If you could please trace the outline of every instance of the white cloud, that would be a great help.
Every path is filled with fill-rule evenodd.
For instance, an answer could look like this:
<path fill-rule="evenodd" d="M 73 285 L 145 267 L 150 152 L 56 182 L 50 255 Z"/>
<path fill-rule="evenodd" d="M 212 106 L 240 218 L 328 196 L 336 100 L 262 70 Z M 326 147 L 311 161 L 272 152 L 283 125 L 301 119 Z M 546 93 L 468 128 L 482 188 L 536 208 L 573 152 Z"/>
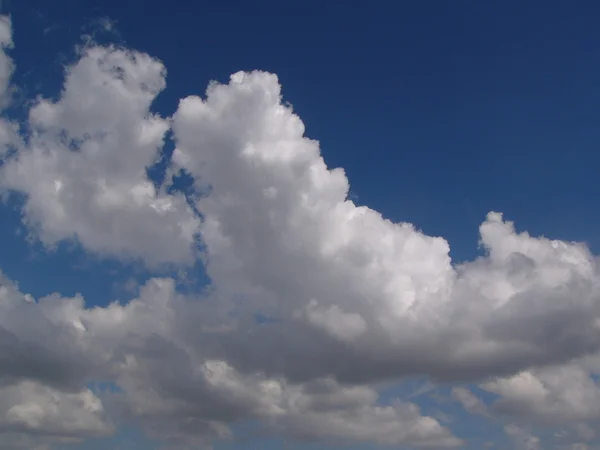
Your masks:
<path fill-rule="evenodd" d="M 472 414 L 476 414 L 484 416 L 488 415 L 487 407 L 483 401 L 479 398 L 471 391 L 464 387 L 453 387 L 451 390 L 452 397 L 456 400 L 461 403 L 465 410 Z"/>
<path fill-rule="evenodd" d="M 481 242 L 489 255 L 458 267 L 452 266 L 446 240 L 427 236 L 407 224 L 393 223 L 367 207 L 359 207 L 347 198 L 349 182 L 341 169 L 329 170 L 320 154 L 318 143 L 305 137 L 303 123 L 281 99 L 281 88 L 275 75 L 259 72 L 234 74 L 229 84 L 211 83 L 204 99 L 192 96 L 182 100 L 172 122 L 177 145 L 173 158 L 175 166 L 184 168 L 195 177 L 199 189 L 209 186 L 209 195 L 198 198 L 197 207 L 204 219 L 200 232 L 207 249 L 207 269 L 216 289 L 224 296 L 243 294 L 246 302 L 285 322 L 292 317 L 305 317 L 305 324 L 286 328 L 286 342 L 297 351 L 287 357 L 278 345 L 281 329 L 264 327 L 259 333 L 262 345 L 281 358 L 260 358 L 250 347 L 239 353 L 240 364 L 253 369 L 264 369 L 271 362 L 290 376 L 303 378 L 333 373 L 341 377 L 366 380 L 423 373 L 444 379 L 476 377 L 517 371 L 535 364 L 547 364 L 572 358 L 597 349 L 600 342 L 598 280 L 594 258 L 584 245 L 533 237 L 517 231 L 497 213 L 490 213 L 480 228 Z M 358 359 L 363 363 L 350 372 L 344 369 Z M 307 369 L 305 360 L 318 362 Z"/>
<path fill-rule="evenodd" d="M 493 406 L 497 411 L 507 413 L 512 417 L 523 416 L 541 423 L 556 425 L 564 425 L 575 422 L 600 419 L 600 388 L 589 372 L 579 365 L 567 365 L 555 367 L 526 371 L 510 377 L 502 378 L 482 384 L 482 388 L 501 396 Z"/>
<path fill-rule="evenodd" d="M 54 442 L 56 438 L 74 440 L 108 434 L 114 429 L 106 416 L 110 410 L 122 421 L 137 423 L 151 435 L 178 445 L 191 446 L 230 436 L 229 426 L 246 419 L 261 419 L 267 432 L 308 440 L 360 441 L 442 448 L 458 446 L 462 442 L 433 418 L 422 416 L 415 404 L 398 402 L 390 406 L 379 406 L 377 391 L 367 386 L 343 386 L 330 377 L 303 383 L 292 383 L 281 377 L 268 377 L 260 373 L 241 373 L 225 361 L 212 359 L 203 354 L 203 348 L 190 345 L 186 337 L 193 329 L 182 327 L 185 318 L 192 313 L 197 325 L 202 325 L 202 304 L 177 294 L 171 279 L 153 279 L 140 289 L 140 298 L 123 305 L 114 303 L 107 307 L 86 308 L 81 298 L 62 298 L 56 295 L 36 301 L 20 293 L 11 282 L 4 278 L 0 292 L 0 362 L 0 439 L 16 432 L 25 448 L 30 448 L 29 434 L 48 436 L 47 442 Z M 92 381 L 107 381 L 119 387 L 119 392 L 103 395 L 103 401 L 85 387 Z M 19 441 L 12 437 L 15 447 Z"/>
<path fill-rule="evenodd" d="M 10 103 L 11 99 L 12 89 L 10 86 L 10 79 L 14 71 L 14 65 L 12 59 L 7 55 L 6 50 L 13 47 L 12 34 L 12 26 L 10 18 L 4 16 L 0 16 L 0 54 L 0 112 L 4 110 Z M 13 146 L 19 142 L 18 129 L 14 124 L 4 118 L 0 118 L 0 158 L 4 158 L 8 150 Z"/>
<path fill-rule="evenodd" d="M 130 258 L 142 258 L 147 264 L 174 263 L 192 263 L 194 255 L 194 247 L 199 221 L 181 195 L 169 195 L 154 186 L 146 174 L 146 169 L 158 160 L 169 125 L 169 121 L 149 112 L 152 102 L 165 87 L 165 70 L 162 64 L 146 55 L 133 51 L 111 48 L 91 47 L 83 50 L 78 62 L 67 68 L 63 92 L 57 101 L 39 99 L 29 113 L 30 137 L 18 146 L 18 151 L 0 168 L 0 188 L 25 194 L 26 200 L 23 209 L 24 219 L 43 243 L 50 247 L 63 240 L 76 239 L 87 249 L 98 254 Z"/>
<path fill-rule="evenodd" d="M 113 427 L 103 416 L 103 406 L 99 398 L 87 388 L 75 393 L 64 393 L 33 382 L 22 381 L 16 385 L 0 388 L 0 413 L 3 429 L 7 428 L 25 433 L 69 437 L 75 439 L 79 437 L 107 436 L 113 433 Z"/>
<path fill-rule="evenodd" d="M 4 16 L 0 16 L 0 46 L 4 51 L 0 52 L 0 106 L 5 106 L 8 99 L 6 97 L 10 92 L 9 86 L 11 77 L 14 70 L 14 65 L 12 60 L 6 53 L 5 49 L 9 49 L 13 47 L 12 34 L 12 27 L 11 18 Z"/>
<path fill-rule="evenodd" d="M 83 304 L 80 298 L 67 299 L 54 296 L 32 303 L 30 296 L 21 295 L 11 282 L 0 275 L 0 441 L 4 448 L 33 448 L 43 444 L 80 441 L 87 438 L 111 435 L 115 428 L 107 417 L 101 400 L 85 386 L 87 380 L 99 374 L 93 369 L 104 361 L 94 360 L 102 355 L 93 350 L 79 327 Z"/>
<path fill-rule="evenodd" d="M 154 379 L 140 382 L 139 363 L 132 364 L 131 371 L 121 383 L 126 389 L 126 400 L 129 410 L 138 417 L 144 417 L 156 433 L 158 428 L 165 434 L 178 437 L 182 443 L 197 444 L 209 427 L 212 434 L 225 435 L 227 422 L 235 422 L 247 417 L 259 418 L 268 432 L 277 431 L 285 436 L 305 440 L 345 442 L 362 441 L 393 445 L 408 444 L 420 447 L 449 448 L 460 446 L 461 442 L 433 418 L 422 416 L 415 404 L 398 402 L 391 406 L 380 406 L 376 404 L 378 395 L 373 389 L 366 387 L 343 387 L 331 379 L 322 379 L 303 384 L 291 384 L 280 378 L 266 378 L 261 375 L 242 375 L 224 361 L 207 360 L 196 366 L 194 378 L 183 381 L 178 397 L 166 403 L 164 398 L 148 396 L 148 392 L 156 392 L 159 387 Z M 181 423 L 184 416 L 188 418 L 188 423 Z"/>
<path fill-rule="evenodd" d="M 512 424 L 504 427 L 504 430 L 507 436 L 508 436 L 513 440 L 516 450 L 537 450 L 541 449 L 541 442 L 540 438 L 532 434 L 528 429 Z"/>
<path fill-rule="evenodd" d="M 298 311 L 294 317 L 301 317 L 304 313 L 309 323 L 324 330 L 336 338 L 345 341 L 352 341 L 359 338 L 366 330 L 367 325 L 362 316 L 356 313 L 345 313 L 338 305 L 333 305 L 326 309 L 319 306 L 317 301 L 313 299 L 306 306 L 304 312 Z"/>
<path fill-rule="evenodd" d="M 600 424 L 600 387 L 586 361 L 579 360 L 569 364 L 528 370 L 509 377 L 498 378 L 481 384 L 482 388 L 499 396 L 491 406 L 490 412 L 496 417 L 505 421 L 514 421 L 534 427 L 559 430 L 555 435 L 555 439 L 562 447 L 587 448 L 586 442 L 592 441 L 596 436 L 595 430 Z"/>
<path fill-rule="evenodd" d="M 49 434 L 66 441 L 109 433 L 111 416 L 121 423 L 134 422 L 158 438 L 176 445 L 198 445 L 229 436 L 231 424 L 258 418 L 268 431 L 299 439 L 367 442 L 440 448 L 460 445 L 460 439 L 409 402 L 381 405 L 373 384 L 415 374 L 446 380 L 480 380 L 494 377 L 482 387 L 502 397 L 491 409 L 532 423 L 572 421 L 572 432 L 585 433 L 586 422 L 597 420 L 597 388 L 580 359 L 600 350 L 600 297 L 596 259 L 584 245 L 534 237 L 518 231 L 498 213 L 490 213 L 479 229 L 486 256 L 458 266 L 452 264 L 445 239 L 427 236 L 406 223 L 393 223 L 374 210 L 356 206 L 348 197 L 349 183 L 342 169 L 327 168 L 317 142 L 304 137 L 304 124 L 283 101 L 277 76 L 263 72 L 235 73 L 228 84 L 211 83 L 204 97 L 183 98 L 172 120 L 151 114 L 151 103 L 165 87 L 165 67 L 153 57 L 130 50 L 92 46 L 84 49 L 78 62 L 67 68 L 64 88 L 58 100 L 39 99 L 29 113 L 31 134 L 20 140 L 8 120 L 0 126 L 3 154 L 16 147 L 0 168 L 0 185 L 5 191 L 25 194 L 22 216 L 33 232 L 47 247 L 74 238 L 88 251 L 105 256 L 139 259 L 149 265 L 196 263 L 195 238 L 200 233 L 212 287 L 204 295 L 180 295 L 172 278 L 151 279 L 131 302 L 87 309 L 82 297 L 65 298 L 57 294 L 34 301 L 5 278 L 0 279 L 0 415 L 19 430 L 7 429 L 13 447 L 31 448 L 42 444 L 29 435 Z M 204 195 L 192 199 L 203 220 L 192 211 L 182 194 L 169 193 L 166 185 L 155 189 L 145 171 L 159 156 L 171 124 L 177 144 L 169 174 L 184 168 Z M 526 428 L 507 423 L 505 431 L 524 449 L 538 448 L 541 441 Z M 487 416 L 489 409 L 467 389 L 455 388 L 452 395 L 470 412 Z M 116 384 L 120 392 L 98 396 L 85 389 L 93 380 Z M 12 64 L 4 53 L 0 62 L 0 86 L 7 94 Z M 0 20 L 0 45 L 10 45 L 10 22 Z M 273 320 L 259 325 L 253 317 L 257 310 Z"/>

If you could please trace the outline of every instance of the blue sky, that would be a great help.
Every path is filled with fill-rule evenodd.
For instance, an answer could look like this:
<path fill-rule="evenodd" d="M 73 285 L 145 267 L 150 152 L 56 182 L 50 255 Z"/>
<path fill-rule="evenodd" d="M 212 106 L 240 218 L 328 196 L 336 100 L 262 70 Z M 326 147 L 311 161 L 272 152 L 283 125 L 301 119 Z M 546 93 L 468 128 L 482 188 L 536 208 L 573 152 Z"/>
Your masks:
<path fill-rule="evenodd" d="M 147 295 L 139 288 L 154 277 L 173 278 L 175 292 L 211 306 L 171 306 L 182 330 L 160 335 L 167 343 L 193 348 L 198 360 L 221 358 L 239 371 L 240 383 L 251 388 L 256 372 L 307 392 L 315 374 L 380 394 L 368 415 L 399 398 L 413 403 L 458 441 L 431 441 L 396 436 L 387 442 L 394 448 L 441 447 L 519 449 L 594 449 L 600 437 L 586 431 L 600 425 L 600 413 L 572 406 L 600 393 L 595 329 L 585 321 L 600 315 L 596 255 L 600 250 L 597 170 L 600 166 L 598 112 L 600 101 L 600 6 L 594 2 L 293 2 L 171 3 L 135 0 L 14 0 L 1 5 L 11 18 L 13 47 L 6 51 L 15 64 L 10 102 L 2 117 L 20 126 L 18 142 L 1 142 L 0 191 L 8 196 L 0 208 L 0 269 L 26 295 L 84 296 L 83 325 L 105 323 L 95 316 L 116 299 L 124 309 L 131 299 Z M 110 161 L 90 158 L 84 167 L 67 156 L 55 167 L 35 151 L 46 146 L 58 152 L 56 128 L 69 138 L 96 125 L 74 123 L 103 116 L 104 100 L 92 93 L 90 106 L 69 106 L 34 123 L 29 115 L 42 98 L 57 105 L 71 88 L 75 105 L 85 83 L 63 87 L 65 77 L 89 49 L 109 46 L 150 55 L 166 67 L 166 89 L 158 89 L 149 111 L 173 119 L 156 165 L 139 161 L 137 174 L 148 168 L 149 180 L 165 189 L 151 196 L 170 202 L 177 214 L 151 227 L 151 207 L 128 205 L 127 194 L 117 195 L 120 209 L 95 208 L 96 196 L 67 204 L 88 187 L 107 181 L 123 187 L 134 171 L 119 179 L 101 171 L 129 165 L 126 131 L 119 129 Z M 344 228 L 343 211 L 319 222 L 339 201 L 313 217 L 284 203 L 267 206 L 248 193 L 264 179 L 271 180 L 273 192 L 286 192 L 285 165 L 256 173 L 221 158 L 236 139 L 270 151 L 250 124 L 238 132 L 236 118 L 261 117 L 263 102 L 244 104 L 234 86 L 216 95 L 211 120 L 181 105 L 187 96 L 211 97 L 205 90 L 213 79 L 228 86 L 230 74 L 254 69 L 277 74 L 278 82 L 248 75 L 242 83 L 267 95 L 280 82 L 284 99 L 305 124 L 305 136 L 317 140 L 327 168 L 343 167 L 349 182 L 348 199 L 395 222 L 409 222 L 425 235 L 445 237 L 454 265 L 443 261 L 443 249 L 418 237 L 400 251 L 385 246 L 404 236 L 377 217 Z M 205 443 L 202 433 L 152 429 L 165 417 L 131 413 L 141 399 L 118 396 L 136 384 L 117 370 L 121 361 L 107 360 L 104 369 L 86 361 L 86 375 L 68 389 L 48 382 L 61 395 L 83 389 L 93 379 L 120 387 L 116 395 L 95 392 L 115 429 L 99 437 L 85 428 L 73 446 L 10 431 L 23 442 L 86 450 L 110 448 L 155 449 L 177 434 L 182 449 Z M 329 430 L 310 435 L 313 410 L 276 419 L 251 409 L 230 419 L 185 413 L 205 424 L 212 421 L 230 426 L 238 440 L 213 440 L 218 450 L 336 448 L 331 442 L 348 437 Z M 243 305 L 234 317 L 261 313 L 278 327 L 272 335 L 268 324 L 242 322 L 261 336 L 249 354 L 243 331 L 224 344 L 211 338 L 206 348 L 186 319 L 194 314 L 227 324 L 233 315 L 219 316 L 238 298 Z M 385 322 L 397 309 L 382 313 L 378 308 L 408 284 L 427 307 L 423 322 Z M 343 356 L 328 365 L 322 356 L 311 357 L 311 325 L 323 332 L 323 353 L 343 343 Z M 366 431 L 348 440 L 351 449 L 374 450 L 384 445 Z M 337 198 L 334 176 L 306 191 L 316 199 Z M 115 355 L 133 351 L 129 339 L 149 324 L 137 321 L 110 352 Z M 319 251 L 283 250 L 277 234 L 293 242 L 324 242 Z M 444 361 L 428 343 L 453 335 L 452 359 Z M 170 246 L 173 224 L 195 226 L 196 236 Z M 181 179 L 168 187 L 172 168 L 185 170 L 199 185 L 184 191 Z M 42 180 L 62 180 L 73 196 L 52 198 Z M 289 217 L 311 217 L 299 228 L 268 228 L 291 211 Z M 274 148 L 302 153 L 301 143 L 285 132 Z M 583 396 L 570 397 L 558 374 L 568 380 L 580 375 Z M 148 383 L 170 406 L 165 374 Z M 344 236 L 349 230 L 334 257 L 327 252 L 326 236 Z M 215 188 L 211 204 L 196 196 L 205 180 Z M 187 205 L 220 226 L 220 241 Z M 517 387 L 522 373 L 541 390 L 526 394 Z M 490 354 L 469 353 L 473 343 L 490 338 Z M 291 344 L 299 356 L 267 345 L 278 337 Z M 502 212 L 520 235 L 486 215 L 491 211 Z M 108 352 L 108 337 L 77 347 Z M 258 436 L 243 437 L 246 423 L 263 424 Z M 13 397 L 0 393 L 0 412 L 11 410 Z M 269 114 L 252 126 L 268 134 Z M 333 409 L 330 416 L 348 414 L 358 421 L 358 412 Z M 524 255 L 535 269 L 519 265 L 515 255 Z M 434 327 L 447 331 L 420 336 L 417 331 Z M 300 191 L 307 178 L 298 178 L 288 189 Z M 225 392 L 217 405 L 235 405 Z M 305 323 L 288 327 L 302 310 Z M 21 376 L 45 386 L 44 376 Z M 558 247 L 540 236 L 567 242 Z M 64 205 L 67 218 L 53 215 Z M 365 421 L 348 426 L 365 431 Z M 147 114 L 131 127 L 141 129 Z M 142 342 L 155 352 L 150 336 Z M 188 251 L 203 245 L 188 261 Z M 355 279 L 359 288 L 343 287 Z M 520 404 L 519 395 L 535 407 Z"/>

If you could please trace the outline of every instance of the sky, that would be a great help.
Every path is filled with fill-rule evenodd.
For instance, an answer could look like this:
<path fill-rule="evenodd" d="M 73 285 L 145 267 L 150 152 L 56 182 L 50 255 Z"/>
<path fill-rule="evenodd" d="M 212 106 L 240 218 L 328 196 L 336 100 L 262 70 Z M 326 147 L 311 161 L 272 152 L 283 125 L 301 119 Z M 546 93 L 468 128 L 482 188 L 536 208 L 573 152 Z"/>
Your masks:
<path fill-rule="evenodd" d="M 0 0 L 0 450 L 127 450 L 190 449 L 239 450 L 407 449 L 600 450 L 600 211 L 596 208 L 600 93 L 600 5 L 592 1 L 384 2 L 160 2 L 152 0 Z"/>

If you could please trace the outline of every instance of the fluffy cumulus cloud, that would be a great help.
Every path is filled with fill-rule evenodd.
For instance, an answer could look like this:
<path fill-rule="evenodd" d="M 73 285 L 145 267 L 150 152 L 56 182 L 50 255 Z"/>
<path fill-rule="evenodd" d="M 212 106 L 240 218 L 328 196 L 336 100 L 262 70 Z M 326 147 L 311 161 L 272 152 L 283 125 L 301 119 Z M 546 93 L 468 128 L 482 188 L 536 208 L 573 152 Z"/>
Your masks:
<path fill-rule="evenodd" d="M 172 122 L 177 145 L 172 164 L 194 175 L 199 190 L 210 188 L 209 195 L 199 197 L 195 206 L 204 218 L 200 231 L 207 250 L 207 269 L 216 289 L 226 296 L 244 294 L 247 302 L 286 324 L 284 331 L 279 327 L 264 327 L 256 334 L 272 352 L 283 353 L 271 335 L 286 332 L 287 343 L 296 350 L 291 357 L 260 359 L 246 349 L 240 355 L 240 363 L 285 371 L 289 376 L 310 377 L 328 373 L 365 380 L 420 373 L 447 379 L 516 371 L 532 364 L 547 364 L 596 351 L 599 337 L 597 272 L 594 258 L 583 245 L 532 237 L 515 229 L 497 213 L 490 213 L 480 229 L 481 241 L 489 256 L 455 268 L 451 263 L 445 239 L 426 236 L 407 223 L 393 223 L 367 207 L 357 207 L 348 197 L 348 181 L 341 169 L 329 170 L 320 154 L 318 143 L 305 137 L 302 121 L 282 101 L 277 77 L 266 72 L 236 73 L 228 85 L 212 84 L 203 98 L 192 97 L 182 100 Z M 353 371 L 344 370 L 360 354 L 365 364 Z M 307 368 L 306 359 L 316 359 L 320 362 Z"/>
<path fill-rule="evenodd" d="M 589 449 L 595 447 L 589 444 L 596 439 L 600 418 L 598 373 L 597 358 L 586 358 L 566 364 L 534 368 L 504 377 L 494 377 L 479 384 L 479 389 L 495 395 L 495 400 L 488 406 L 471 390 L 464 387 L 453 387 L 452 396 L 469 413 L 482 416 L 505 424 L 504 431 L 516 444 L 518 448 L 543 448 L 540 438 L 533 433 L 531 429 L 546 430 L 553 430 L 557 448 Z"/>
<path fill-rule="evenodd" d="M 43 444 L 77 442 L 85 438 L 107 436 L 114 432 L 114 426 L 106 415 L 101 399 L 84 385 L 96 363 L 91 360 L 96 356 L 88 353 L 87 343 L 78 338 L 82 328 L 78 313 L 83 305 L 81 298 L 68 299 L 51 296 L 37 303 L 31 296 L 21 294 L 13 284 L 1 275 L 0 280 L 0 438 L 3 448 L 34 448 Z"/>
<path fill-rule="evenodd" d="M 585 446 L 596 438 L 596 430 L 600 422 L 600 409 L 598 405 L 600 398 L 600 386 L 597 381 L 597 371 L 583 360 L 566 365 L 528 370 L 509 377 L 505 377 L 482 383 L 481 388 L 500 397 L 491 405 L 490 412 L 499 419 L 516 421 L 550 429 L 558 430 L 556 437 L 561 441 L 570 442 L 574 445 Z"/>
<path fill-rule="evenodd" d="M 182 267 L 202 261 L 211 282 L 204 292 L 181 294 L 172 278 L 151 278 L 132 301 L 91 308 L 80 295 L 70 298 L 55 294 L 34 300 L 5 277 L 0 280 L 0 438 L 10 448 L 32 448 L 110 435 L 120 424 L 134 424 L 175 448 L 193 448 L 232 436 L 232 424 L 256 422 L 264 432 L 292 439 L 325 442 L 356 442 L 436 448 L 461 447 L 462 439 L 411 402 L 380 399 L 376 383 L 424 375 L 437 382 L 469 381 L 498 397 L 491 406 L 466 387 L 455 387 L 451 394 L 468 412 L 497 421 L 518 448 L 540 448 L 541 441 L 529 427 L 560 427 L 559 444 L 590 448 L 599 419 L 596 353 L 600 350 L 600 280 L 595 258 L 584 245 L 535 237 L 519 231 L 499 213 L 490 213 L 480 227 L 480 240 L 486 255 L 458 266 L 449 258 L 449 245 L 443 238 L 427 236 L 408 223 L 395 223 L 348 198 L 349 183 L 342 169 L 328 169 L 317 142 L 304 136 L 303 121 L 283 102 L 278 77 L 264 72 L 236 73 L 227 84 L 211 83 L 204 96 L 183 98 L 171 119 L 152 113 L 152 102 L 166 86 L 164 66 L 151 56 L 128 49 L 88 45 L 65 71 L 64 88 L 55 99 L 38 98 L 29 110 L 26 123 L 16 124 L 5 118 L 0 124 L 0 190 L 21 199 L 23 221 L 48 250 L 62 241 L 73 241 L 96 256 L 141 261 L 153 270 L 166 264 Z M 146 170 L 161 157 L 167 131 L 172 130 L 175 147 L 164 184 L 150 178 Z M 10 99 L 13 64 L 7 53 L 0 53 L 0 88 L 5 106 Z M 195 192 L 184 194 L 173 188 L 172 176 L 182 171 L 193 179 Z M 0 45 L 7 50 L 12 44 L 9 19 L 0 20 Z M 99 383 L 113 389 L 91 389 Z"/>
<path fill-rule="evenodd" d="M 462 443 L 433 418 L 422 415 L 415 404 L 398 401 L 388 407 L 378 404 L 378 393 L 370 387 L 342 385 L 329 376 L 302 383 L 290 383 L 283 377 L 269 377 L 260 373 L 241 373 L 224 360 L 210 359 L 186 340 L 183 317 L 193 311 L 200 317 L 201 311 L 193 301 L 176 293 L 173 279 L 152 279 L 141 289 L 140 297 L 124 305 L 114 303 L 105 308 L 86 308 L 82 298 L 63 298 L 56 295 L 37 300 L 19 292 L 15 285 L 4 277 L 0 291 L 2 346 L 0 372 L 0 419 L 6 422 L 6 432 L 22 437 L 29 433 L 47 435 L 50 442 L 74 442 L 83 438 L 109 434 L 114 427 L 106 411 L 116 411 L 116 416 L 140 425 L 152 436 L 169 439 L 173 444 L 186 448 L 230 435 L 229 424 L 248 419 L 261 419 L 267 431 L 307 440 L 370 441 L 386 444 L 410 443 L 416 446 L 440 448 L 454 447 Z M 103 395 L 102 399 L 85 386 L 95 381 L 114 383 L 119 389 L 117 393 Z"/>
<path fill-rule="evenodd" d="M 82 438 L 106 436 L 112 434 L 113 426 L 104 416 L 103 407 L 99 398 L 88 389 L 84 389 L 78 392 L 68 393 L 58 391 L 34 382 L 22 381 L 18 384 L 0 388 L 0 405 L 3 434 L 7 435 L 5 440 L 18 442 L 20 439 L 26 441 L 35 435 L 40 442 L 76 442 Z"/>
<path fill-rule="evenodd" d="M 26 198 L 23 208 L 24 219 L 38 238 L 46 245 L 52 246 L 63 240 L 76 239 L 87 249 L 100 254 L 142 259 L 149 264 L 192 262 L 199 222 L 182 195 L 167 195 L 161 187 L 157 188 L 147 176 L 146 169 L 158 161 L 169 121 L 149 112 L 150 105 L 165 86 L 165 69 L 161 63 L 144 54 L 121 49 L 93 47 L 83 50 L 79 61 L 66 69 L 64 88 L 58 100 L 38 99 L 29 112 L 28 134 L 16 147 L 16 153 L 5 161 L 0 180 L 4 189 L 24 194 Z M 0 60 L 0 71 L 7 72 L 11 64 Z M 7 77 L 0 73 L 0 84 Z"/>

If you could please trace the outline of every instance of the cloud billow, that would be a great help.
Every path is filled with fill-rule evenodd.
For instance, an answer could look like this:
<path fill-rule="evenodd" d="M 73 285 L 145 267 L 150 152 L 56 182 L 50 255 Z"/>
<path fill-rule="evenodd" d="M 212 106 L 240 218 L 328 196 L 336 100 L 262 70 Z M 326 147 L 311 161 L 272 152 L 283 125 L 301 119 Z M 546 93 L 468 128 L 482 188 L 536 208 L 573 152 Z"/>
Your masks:
<path fill-rule="evenodd" d="M 203 96 L 184 97 L 172 117 L 164 118 L 150 110 L 155 97 L 166 88 L 166 69 L 157 59 L 130 49 L 88 45 L 66 70 L 63 90 L 56 100 L 39 98 L 29 110 L 27 138 L 6 118 L 0 124 L 3 164 L 0 168 L 0 190 L 24 195 L 21 213 L 33 236 L 50 249 L 61 241 L 72 240 L 94 255 L 146 263 L 148 268 L 187 267 L 202 261 L 212 284 L 201 293 L 179 293 L 172 277 L 150 279 L 129 303 L 87 308 L 82 297 L 67 298 L 56 294 L 35 301 L 5 277 L 0 284 L 0 428 L 16 449 L 110 435 L 119 423 L 136 423 L 154 437 L 182 447 L 203 444 L 232 435 L 230 425 L 256 418 L 268 432 L 303 440 L 367 442 L 435 448 L 458 447 L 463 442 L 437 420 L 422 414 L 416 404 L 398 400 L 384 406 L 374 384 L 421 374 L 438 381 L 474 382 L 504 398 L 491 411 L 546 423 L 572 417 L 574 427 L 600 418 L 593 407 L 570 414 L 564 386 L 549 374 L 581 374 L 581 389 L 597 389 L 591 377 L 600 343 L 600 297 L 596 259 L 584 245 L 521 234 L 500 213 L 490 212 L 479 229 L 485 256 L 460 265 L 452 264 L 446 239 L 428 236 L 406 223 L 394 223 L 368 207 L 355 205 L 349 198 L 349 182 L 342 169 L 328 169 L 317 142 L 304 136 L 304 123 L 282 99 L 278 77 L 261 71 L 235 73 L 227 84 L 211 83 Z M 513 393 L 534 376 L 546 389 L 564 393 L 559 406 L 538 392 L 533 406 L 522 408 Z M 169 129 L 176 145 L 164 185 L 156 187 L 145 170 L 159 159 Z M 455 398 L 474 414 L 493 414 L 467 390 L 454 390 Z M 169 188 L 179 170 L 192 177 L 197 195 L 187 195 Z M 13 63 L 5 53 L 0 54 L 0 86 L 8 96 Z M 118 385 L 117 393 L 93 393 L 87 386 L 96 381 Z M 11 47 L 10 21 L 4 18 L 0 25 L 0 43 Z M 270 319 L 263 324 L 254 320 L 257 311 Z"/>

